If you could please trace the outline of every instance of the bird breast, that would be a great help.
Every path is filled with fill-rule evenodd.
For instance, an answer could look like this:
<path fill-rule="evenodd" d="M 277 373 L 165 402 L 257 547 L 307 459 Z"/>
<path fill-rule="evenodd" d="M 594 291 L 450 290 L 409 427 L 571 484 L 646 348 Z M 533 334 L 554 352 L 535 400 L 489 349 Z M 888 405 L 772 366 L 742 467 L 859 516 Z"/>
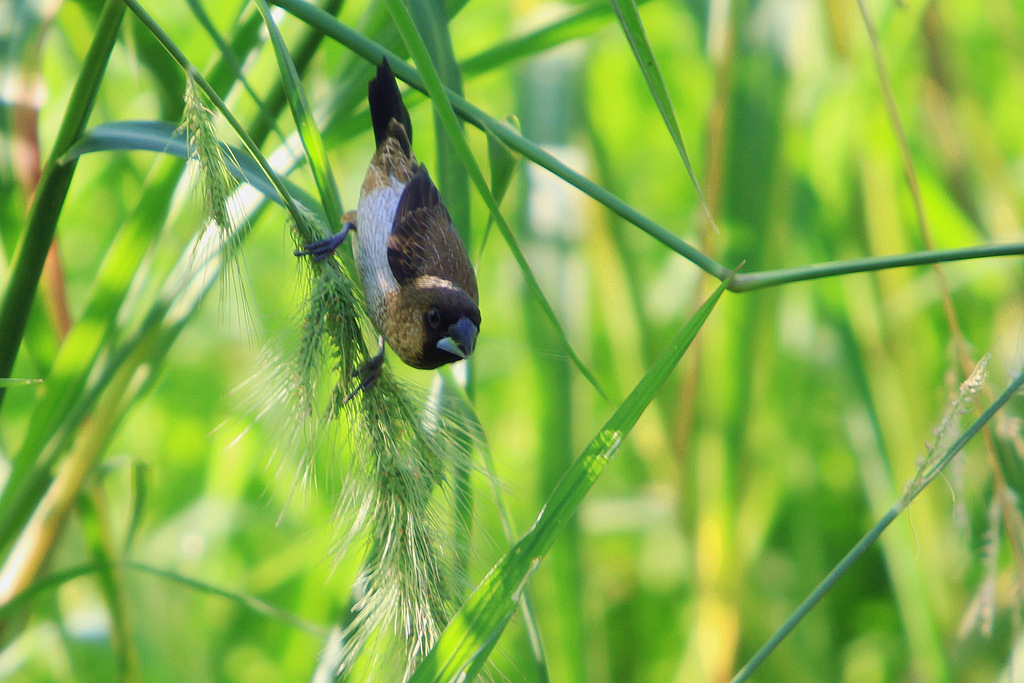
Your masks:
<path fill-rule="evenodd" d="M 388 260 L 388 244 L 397 210 L 405 185 L 393 176 L 386 178 L 378 176 L 372 184 L 369 173 L 362 190 L 358 206 L 357 217 L 355 252 L 357 267 L 370 314 L 379 331 L 383 328 L 384 305 L 397 293 L 398 284 L 391 270 Z"/>

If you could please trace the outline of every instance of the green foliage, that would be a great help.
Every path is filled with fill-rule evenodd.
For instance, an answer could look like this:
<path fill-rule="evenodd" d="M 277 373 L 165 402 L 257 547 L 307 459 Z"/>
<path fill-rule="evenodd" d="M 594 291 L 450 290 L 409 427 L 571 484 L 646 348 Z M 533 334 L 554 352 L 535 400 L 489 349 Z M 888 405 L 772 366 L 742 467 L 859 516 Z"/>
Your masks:
<path fill-rule="evenodd" d="M 110 1 L 102 7 L 12 4 L 0 102 L 0 457 L 0 670 L 5 680 L 108 681 L 366 679 L 450 680 L 458 675 L 537 681 L 793 680 L 808 681 L 985 681 L 1013 674 L 1024 571 L 1024 444 L 1019 428 L 1024 235 L 1021 230 L 1019 36 L 1024 14 L 1009 3 L 595 3 L 564 7 L 420 0 L 212 5 Z M 389 357 L 376 384 L 354 393 L 375 340 L 345 246 L 335 260 L 296 263 L 292 249 L 337 229 L 345 204 L 353 209 L 372 149 L 364 88 L 382 55 L 406 84 L 419 158 L 433 171 L 477 263 L 484 324 L 472 363 L 436 374 L 411 370 Z"/>

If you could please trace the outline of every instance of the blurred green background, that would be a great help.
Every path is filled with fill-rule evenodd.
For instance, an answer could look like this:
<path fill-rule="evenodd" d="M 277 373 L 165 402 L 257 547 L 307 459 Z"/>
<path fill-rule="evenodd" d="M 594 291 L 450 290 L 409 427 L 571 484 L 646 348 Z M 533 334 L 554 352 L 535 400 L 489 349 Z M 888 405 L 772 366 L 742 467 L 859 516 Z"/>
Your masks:
<path fill-rule="evenodd" d="M 468 2 L 449 21 L 451 45 L 463 68 L 465 98 L 495 118 L 518 116 L 523 135 L 717 261 L 746 273 L 843 259 L 1024 240 L 1024 6 L 1008 2 L 867 2 L 911 156 L 902 153 L 861 11 L 855 0 L 649 1 L 639 9 L 698 179 L 718 228 L 711 227 L 615 15 L 605 3 Z M 553 681 L 726 681 L 900 495 L 972 362 L 992 353 L 990 384 L 996 392 L 1022 367 L 1024 276 L 1019 256 L 853 274 L 725 295 L 685 357 L 528 584 Z M 254 219 L 243 249 L 244 289 L 218 282 L 164 355 L 127 379 L 146 388 L 116 412 L 120 419 L 36 578 L 57 577 L 3 615 L 0 679 L 24 681 L 286 681 L 311 679 L 331 628 L 345 615 L 360 553 L 335 556 L 338 502 L 348 463 L 343 438 L 316 442 L 315 483 L 294 486 L 302 455 L 280 446 L 289 416 L 255 416 L 271 392 L 259 379 L 266 346 L 286 355 L 294 346 L 304 287 L 284 211 L 272 205 Z M 483 242 L 488 210 L 471 189 L 469 233 L 481 291 L 482 333 L 472 363 L 474 403 L 517 529 L 528 530 L 555 483 L 718 281 L 554 175 L 524 160 L 501 207 L 570 340 L 610 396 L 604 400 L 573 366 L 496 230 Z M 1024 454 L 1019 398 L 991 433 L 973 441 L 940 481 L 926 490 L 753 675 L 759 681 L 988 681 L 1020 678 L 1022 529 L 1018 467 Z M 48 378 L 61 338 L 82 315 L 104 256 L 126 223 L 152 221 L 156 226 L 124 305 L 110 320 L 114 340 L 130 336 L 203 220 L 180 163 L 149 152 L 108 152 L 82 156 L 57 228 L 58 259 L 42 284 L 12 376 Z M 39 168 L 47 157 L 96 26 L 98 2 L 14 2 L 0 6 L 4 66 L 0 148 L 0 282 L 5 283 Z M 344 207 L 353 209 L 374 142 L 362 98 L 370 67 L 329 38 L 316 49 L 302 83 L 320 116 Z M 126 15 L 90 124 L 133 119 L 179 121 L 184 78 L 135 18 Z M 202 74 L 219 60 L 217 46 L 185 3 L 152 3 L 147 8 Z M 485 477 L 477 473 L 470 588 L 507 548 Z M 0 419 L 0 452 L 8 462 L 26 439 L 46 386 L 9 387 Z M 519 615 L 501 637 L 486 674 L 496 680 L 540 680 Z M 169 575 L 123 565 L 116 609 L 94 570 L 71 579 L 59 573 L 96 562 L 98 546 Z M 354 0 L 341 7 L 340 22 L 396 46 L 383 4 Z M 261 98 L 279 81 L 273 54 L 256 30 L 240 67 Z M 418 157 L 433 171 L 440 163 L 430 104 L 409 95 Z M 216 29 L 228 37 L 252 9 L 231 2 L 206 5 Z M 255 127 L 257 106 L 231 75 L 222 91 L 235 116 Z M 305 38 L 305 26 L 281 12 L 276 17 L 290 46 Z M 477 162 L 487 170 L 488 138 L 466 128 Z M 390 363 L 408 381 L 428 387 L 434 375 Z M 908 185 L 907 161 L 919 186 L 923 219 Z M 310 174 L 302 167 L 289 177 L 312 192 Z M 554 25 L 544 42 L 516 40 Z M 286 111 L 276 122 L 285 136 L 294 130 Z M 262 147 L 268 156 L 281 145 L 274 133 Z"/>

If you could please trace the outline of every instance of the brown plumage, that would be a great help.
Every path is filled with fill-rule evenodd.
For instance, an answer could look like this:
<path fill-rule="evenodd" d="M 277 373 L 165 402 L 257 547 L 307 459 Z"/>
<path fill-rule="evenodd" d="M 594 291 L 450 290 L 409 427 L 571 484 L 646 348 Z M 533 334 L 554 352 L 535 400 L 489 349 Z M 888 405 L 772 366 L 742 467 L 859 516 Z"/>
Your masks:
<path fill-rule="evenodd" d="M 388 63 L 384 59 L 369 87 L 369 101 L 377 148 L 364 180 L 354 225 L 347 225 L 338 235 L 295 252 L 325 259 L 343 239 L 348 227 L 356 228 L 355 257 L 368 309 L 375 326 L 396 354 L 411 367 L 430 369 L 470 356 L 474 348 L 480 324 L 479 298 L 475 276 L 466 247 L 456 231 L 435 185 L 413 154 L 411 121 Z"/>

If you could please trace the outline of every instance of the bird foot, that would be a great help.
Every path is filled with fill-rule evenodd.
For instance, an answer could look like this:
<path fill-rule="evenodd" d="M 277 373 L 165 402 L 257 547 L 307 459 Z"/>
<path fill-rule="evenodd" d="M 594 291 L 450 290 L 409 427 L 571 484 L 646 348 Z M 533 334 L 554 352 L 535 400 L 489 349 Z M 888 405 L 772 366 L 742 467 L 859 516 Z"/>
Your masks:
<path fill-rule="evenodd" d="M 342 405 L 346 404 L 360 392 L 369 389 L 376 381 L 379 377 L 383 364 L 385 354 L 384 349 L 384 340 L 381 335 L 378 339 L 378 350 L 377 354 L 367 360 L 358 368 L 353 372 L 352 376 L 362 378 L 357 387 L 348 394 L 342 402 Z"/>
<path fill-rule="evenodd" d="M 337 247 L 343 243 L 349 232 L 355 225 L 350 222 L 345 222 L 339 232 L 325 239 L 319 241 L 304 245 L 302 249 L 298 249 L 293 252 L 295 256 L 299 257 L 304 256 L 311 256 L 314 262 L 322 261 L 332 255 Z"/>

